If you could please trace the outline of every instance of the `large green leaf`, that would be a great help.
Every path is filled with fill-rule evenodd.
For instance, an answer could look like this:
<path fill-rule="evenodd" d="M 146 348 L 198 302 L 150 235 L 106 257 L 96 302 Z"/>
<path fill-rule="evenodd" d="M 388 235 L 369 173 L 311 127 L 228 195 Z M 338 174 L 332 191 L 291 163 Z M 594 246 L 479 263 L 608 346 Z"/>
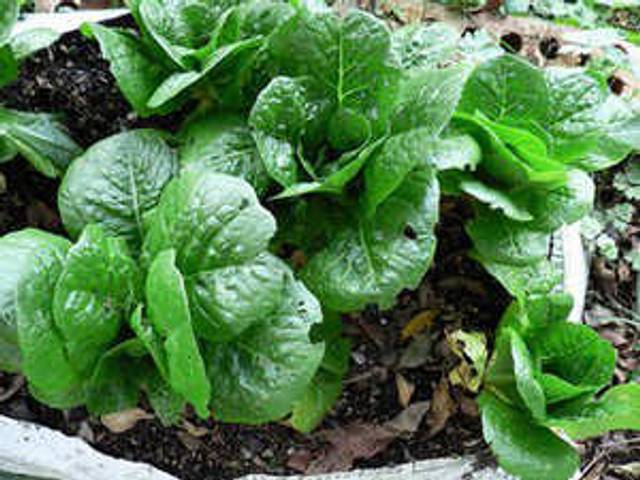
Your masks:
<path fill-rule="evenodd" d="M 378 207 L 376 215 L 371 218 L 364 218 L 354 211 L 354 218 L 348 218 L 341 224 L 333 226 L 325 246 L 312 254 L 302 272 L 302 277 L 310 288 L 328 308 L 338 311 L 351 311 L 360 309 L 371 303 L 376 303 L 385 309 L 393 304 L 396 296 L 402 289 L 416 287 L 430 265 L 435 249 L 434 227 L 438 218 L 439 189 L 434 170 L 426 166 L 413 171 L 387 200 Z"/>
<path fill-rule="evenodd" d="M 429 25 L 418 23 L 409 24 L 393 31 L 392 38 L 392 50 L 399 59 L 402 69 L 435 68 L 450 59 L 456 52 L 460 36 L 456 29 L 443 22 L 437 22 Z"/>
<path fill-rule="evenodd" d="M 481 258 L 495 262 L 508 264 L 516 266 L 523 266 L 539 262 L 547 256 L 549 247 L 549 234 L 533 231 L 528 225 L 510 220 L 499 213 L 484 207 L 477 209 L 476 217 L 465 227 L 473 242 L 475 250 L 480 254 Z"/>
<path fill-rule="evenodd" d="M 536 359 L 540 363 L 542 372 L 553 374 L 572 384 L 599 387 L 607 385 L 610 381 L 614 371 L 616 358 L 616 349 L 588 326 L 560 322 L 549 325 L 546 329 L 540 329 L 539 333 L 528 342 Z"/>
<path fill-rule="evenodd" d="M 300 9 L 298 14 L 276 31 L 270 40 L 270 50 L 278 64 L 286 74 L 294 77 L 307 76 L 332 104 L 336 115 L 343 115 L 345 111 L 364 117 L 372 124 L 374 137 L 383 133 L 396 93 L 394 87 L 398 79 L 397 70 L 392 66 L 391 43 L 390 31 L 384 22 L 360 10 L 351 10 L 342 18 L 332 12 L 312 13 L 305 9 Z M 340 133 L 345 136 L 353 138 L 357 132 L 350 132 L 351 124 L 359 127 L 359 123 L 346 124 Z"/>
<path fill-rule="evenodd" d="M 150 320 L 154 328 L 163 340 L 167 360 L 169 383 L 180 395 L 193 404 L 199 416 L 206 419 L 209 415 L 208 407 L 211 394 L 211 389 L 191 322 L 188 300 L 183 278 L 175 265 L 175 250 L 165 250 L 157 255 L 150 267 L 146 283 L 147 307 Z"/>
<path fill-rule="evenodd" d="M 251 184 L 259 195 L 265 192 L 270 180 L 265 170 L 250 131 L 242 117 L 229 115 L 206 115 L 189 121 L 181 130 L 179 134 L 179 140 L 180 144 L 179 153 L 180 162 L 183 169 L 198 168 L 203 168 L 216 173 L 226 174 L 243 178 Z"/>
<path fill-rule="evenodd" d="M 143 221 L 145 214 L 155 207 L 163 189 L 177 170 L 176 154 L 165 144 L 163 133 L 151 130 L 134 130 L 110 137 L 95 144 L 73 163 L 66 173 L 58 194 L 58 203 L 63 221 L 70 236 L 77 237 L 87 224 L 94 223 L 101 225 L 107 234 L 125 237 L 135 251 L 139 247 L 145 232 Z"/>
<path fill-rule="evenodd" d="M 555 410 L 547 420 L 547 424 L 552 427 L 561 429 L 574 439 L 581 440 L 600 435 L 612 430 L 640 430 L 640 384 L 632 383 L 611 388 L 600 398 L 587 403 L 582 402 L 565 406 Z"/>
<path fill-rule="evenodd" d="M 265 250 L 276 229 L 275 221 L 270 213 L 260 205 L 254 190 L 242 178 L 196 170 L 186 172 L 180 177 L 173 180 L 165 189 L 145 240 L 144 248 L 146 259 L 150 260 L 163 250 L 172 248 L 176 250 L 178 269 L 187 277 L 196 273 L 241 263 L 252 259 Z"/>
<path fill-rule="evenodd" d="M 472 114 L 479 111 L 488 116 L 491 120 L 499 121 L 509 118 L 513 118 L 522 121 L 526 119 L 540 119 L 546 116 L 549 106 L 549 94 L 543 72 L 522 59 L 511 55 L 505 55 L 489 60 L 479 65 L 471 75 L 465 86 L 459 106 L 460 110 Z"/>
<path fill-rule="evenodd" d="M 9 38 L 12 30 L 18 18 L 19 10 L 19 5 L 17 0 L 0 0 L 0 45 L 4 44 Z"/>
<path fill-rule="evenodd" d="M 511 332 L 511 354 L 513 361 L 513 366 L 517 390 L 532 416 L 536 419 L 544 419 L 546 412 L 546 405 L 545 394 L 540 384 L 536 378 L 536 367 L 529 349 L 522 338 L 514 331 Z"/>
<path fill-rule="evenodd" d="M 429 163 L 433 165 L 439 170 L 475 170 L 481 160 L 482 152 L 476 140 L 470 135 L 452 133 L 450 134 L 445 134 L 444 137 L 434 141 L 434 145 L 430 149 L 430 154 Z"/>
<path fill-rule="evenodd" d="M 55 177 L 63 173 L 74 158 L 81 154 L 81 149 L 69 136 L 64 126 L 52 115 L 19 112 L 14 110 L 0 108 L 0 137 L 26 158 L 39 171 L 48 177 Z"/>
<path fill-rule="evenodd" d="M 64 340 L 65 353 L 68 360 L 83 378 L 89 377 L 97 361 L 119 334 L 121 325 L 127 320 L 135 303 L 139 288 L 140 276 L 136 263 L 130 256 L 124 240 L 106 236 L 103 230 L 97 225 L 90 225 L 85 228 L 77 243 L 68 251 L 64 267 L 56 284 L 53 298 L 52 309 L 55 327 Z"/>
<path fill-rule="evenodd" d="M 396 98 L 392 120 L 392 127 L 395 132 L 401 132 L 421 127 L 434 136 L 439 135 L 449 123 L 460 100 L 465 82 L 470 70 L 468 66 L 461 64 L 441 69 L 425 69 L 407 77 L 400 83 Z"/>
<path fill-rule="evenodd" d="M 69 360 L 65 346 L 65 339 L 60 331 L 56 327 L 51 306 L 53 305 L 55 286 L 63 270 L 65 255 L 71 244 L 61 237 L 52 237 L 47 244 L 43 244 L 30 256 L 27 269 L 21 276 L 17 290 L 17 316 L 18 336 L 22 360 L 22 370 L 29 382 L 29 388 L 34 397 L 46 404 L 55 408 L 70 408 L 83 403 L 85 396 L 83 385 L 83 379 Z"/>
<path fill-rule="evenodd" d="M 87 25 L 83 26 L 83 32 L 96 38 L 100 45 L 103 57 L 110 63 L 110 67 L 120 90 L 138 114 L 142 116 L 147 116 L 157 113 L 167 113 L 163 110 L 158 110 L 148 107 L 147 102 L 162 83 L 172 72 L 161 62 L 157 61 L 152 54 L 133 33 L 104 27 L 98 24 Z"/>
<path fill-rule="evenodd" d="M 576 472 L 580 464 L 579 456 L 573 448 L 558 437 L 548 428 L 536 424 L 533 419 L 489 393 L 484 393 L 478 398 L 482 414 L 483 434 L 499 461 L 500 466 L 509 473 L 514 475 L 523 480 L 567 480 Z"/>
<path fill-rule="evenodd" d="M 18 343 L 16 299 L 17 289 L 23 275 L 29 271 L 32 260 L 39 250 L 47 250 L 59 244 L 67 245 L 60 238 L 48 233 L 33 229 L 27 229 L 0 237 L 0 269 L 2 281 L 0 283 L 0 369 L 7 371 L 17 371 L 20 367 L 20 357 Z"/>
<path fill-rule="evenodd" d="M 307 290 L 302 283 L 297 281 L 289 273 L 277 310 L 249 328 L 235 340 L 226 344 L 208 344 L 205 356 L 212 387 L 212 407 L 214 417 L 225 422 L 257 424 L 280 419 L 291 411 L 297 401 L 302 397 L 321 363 L 325 348 L 323 342 L 313 344 L 310 338 L 311 327 L 323 319 L 319 303 Z"/>
<path fill-rule="evenodd" d="M 262 320 L 279 307 L 288 269 L 283 269 L 283 264 L 270 254 L 264 253 L 254 259 L 241 263 L 198 273 L 190 276 L 187 280 L 187 286 L 194 323 L 198 335 L 213 343 L 226 342 L 236 337 L 253 324 Z"/>
<path fill-rule="evenodd" d="M 0 88 L 12 83 L 18 77 L 19 69 L 19 64 L 13 53 L 11 46 L 8 44 L 4 45 L 0 44 Z"/>

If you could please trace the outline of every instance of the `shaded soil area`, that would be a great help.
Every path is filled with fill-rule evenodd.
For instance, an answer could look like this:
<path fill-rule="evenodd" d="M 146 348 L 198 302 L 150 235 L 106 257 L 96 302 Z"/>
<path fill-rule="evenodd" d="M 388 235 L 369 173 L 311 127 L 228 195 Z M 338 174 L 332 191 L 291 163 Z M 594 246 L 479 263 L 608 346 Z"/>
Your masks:
<path fill-rule="evenodd" d="M 463 454 L 476 455 L 480 465 L 493 462 L 482 437 L 478 413 L 472 398 L 446 381 L 448 372 L 460 362 L 449 346 L 446 335 L 459 329 L 484 331 L 490 337 L 509 299 L 505 291 L 476 264 L 465 257 L 469 244 L 462 226 L 469 214 L 464 205 L 444 198 L 438 234 L 440 241 L 433 268 L 418 289 L 401 293 L 395 308 L 387 312 L 372 308 L 344 318 L 345 334 L 353 343 L 350 368 L 341 397 L 318 431 L 308 435 L 298 434 L 284 423 L 257 427 L 229 425 L 199 420 L 188 411 L 182 424 L 167 429 L 154 420 L 143 420 L 124 433 L 112 434 L 99 419 L 90 417 L 84 409 L 52 410 L 34 401 L 18 377 L 0 373 L 0 414 L 39 423 L 85 439 L 97 449 L 120 458 L 148 462 L 185 480 L 230 479 L 250 473 L 284 474 L 311 471 L 331 464 L 326 461 L 336 449 L 350 447 L 363 438 L 358 432 L 369 432 L 404 413 L 409 405 L 423 404 L 425 412 L 415 432 L 398 435 L 378 448 L 363 448 L 363 455 L 352 463 L 354 467 L 388 466 L 415 460 Z M 121 130 L 139 127 L 176 129 L 184 117 L 184 112 L 164 118 L 139 119 L 124 101 L 95 44 L 78 34 L 69 34 L 47 51 L 41 52 L 25 63 L 20 80 L 0 93 L 0 103 L 22 110 L 60 112 L 72 136 L 84 147 Z M 58 182 L 45 179 L 30 168 L 26 162 L 19 160 L 0 166 L 0 234 L 31 226 L 62 233 L 55 200 Z M 584 446 L 588 462 L 602 458 L 622 461 L 640 457 L 632 436 L 617 434 Z M 623 351 L 622 360 L 637 342 L 638 329 L 621 330 L 616 323 L 607 323 L 612 340 Z M 634 298 L 634 281 L 621 284 L 622 291 Z M 328 441 L 330 432 L 338 432 L 343 444 Z M 594 292 L 608 293 L 602 282 L 594 281 Z M 423 316 L 418 329 L 406 328 L 419 316 Z M 633 308 L 633 301 L 626 299 L 626 308 Z M 626 445 L 624 450 L 610 445 Z"/>

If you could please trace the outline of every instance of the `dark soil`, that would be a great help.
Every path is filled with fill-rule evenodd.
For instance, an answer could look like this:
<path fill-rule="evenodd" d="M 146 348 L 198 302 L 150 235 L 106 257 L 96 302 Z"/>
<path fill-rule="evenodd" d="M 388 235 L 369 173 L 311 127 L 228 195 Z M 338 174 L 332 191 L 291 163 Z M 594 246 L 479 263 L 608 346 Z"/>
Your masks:
<path fill-rule="evenodd" d="M 366 310 L 360 314 L 344 317 L 345 333 L 353 342 L 352 360 L 342 396 L 318 432 L 308 435 L 298 434 L 283 423 L 259 427 L 224 425 L 211 421 L 203 422 L 188 413 L 184 425 L 165 429 L 155 420 L 142 421 L 125 433 L 116 435 L 109 432 L 97 418 L 91 418 L 83 408 L 66 411 L 51 410 L 32 399 L 24 387 L 0 405 L 0 414 L 39 423 L 85 439 L 99 450 L 117 457 L 150 463 L 185 480 L 230 479 L 250 473 L 286 474 L 302 471 L 327 448 L 321 432 L 354 424 L 380 425 L 403 411 L 396 384 L 398 374 L 416 388 L 410 402 L 433 400 L 435 388 L 457 362 L 447 345 L 445 333 L 461 328 L 486 331 L 489 337 L 509 300 L 504 290 L 476 264 L 464 257 L 469 245 L 461 223 L 469 215 L 464 206 L 445 199 L 442 205 L 443 215 L 438 230 L 439 245 L 434 266 L 417 291 L 401 293 L 396 308 L 389 311 Z M 0 102 L 10 107 L 32 111 L 61 112 L 72 135 L 83 147 L 124 129 L 148 126 L 173 130 L 182 122 L 185 113 L 163 118 L 139 119 L 121 96 L 96 45 L 78 34 L 69 34 L 49 50 L 39 53 L 24 64 L 21 77 L 14 85 L 0 92 Z M 491 463 L 487 447 L 482 440 L 479 418 L 473 402 L 466 394 L 451 387 L 451 417 L 439 433 L 432 435 L 425 425 L 414 435 L 398 438 L 379 454 L 355 463 L 355 467 L 374 467 L 443 456 L 470 454 Z M 45 179 L 20 160 L 0 166 L 0 172 L 6 181 L 4 192 L 0 193 L 0 234 L 31 226 L 62 232 L 56 206 L 57 182 Z M 426 310 L 436 311 L 435 322 L 422 333 L 423 362 L 416 368 L 400 368 L 399 363 L 414 340 L 401 340 L 402 329 L 415 315 Z M 0 373 L 0 392 L 9 387 L 17 378 Z M 593 456 L 602 451 L 591 445 Z"/>

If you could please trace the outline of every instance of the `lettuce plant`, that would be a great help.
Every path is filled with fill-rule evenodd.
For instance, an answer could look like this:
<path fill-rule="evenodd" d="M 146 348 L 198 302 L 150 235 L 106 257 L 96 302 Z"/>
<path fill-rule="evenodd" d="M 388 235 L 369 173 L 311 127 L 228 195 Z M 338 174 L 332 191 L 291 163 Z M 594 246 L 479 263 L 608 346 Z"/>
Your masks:
<path fill-rule="evenodd" d="M 467 230 L 474 244 L 474 256 L 516 296 L 546 289 L 547 276 L 537 276 L 543 280 L 541 286 L 536 280 L 536 271 L 550 270 L 546 261 L 550 233 L 585 216 L 592 207 L 595 187 L 588 173 L 610 167 L 620 162 L 634 150 L 640 148 L 640 137 L 637 133 L 640 122 L 640 109 L 632 101 L 609 93 L 605 80 L 579 69 L 551 69 L 542 71 L 513 56 L 506 55 L 483 62 L 475 68 L 465 85 L 451 128 L 471 136 L 481 149 L 481 160 L 474 172 L 449 170 L 440 176 L 448 193 L 467 195 L 475 200 L 476 218 L 468 224 Z"/>
<path fill-rule="evenodd" d="M 221 105 L 231 109 L 242 109 L 247 101 L 253 102 L 251 93 L 261 84 L 261 78 L 269 68 L 269 60 L 263 51 L 266 38 L 276 26 L 292 14 L 293 7 L 287 3 L 265 0 L 242 2 L 235 0 L 216 1 L 208 0 L 131 0 L 129 6 L 139 30 L 108 28 L 97 24 L 85 25 L 82 31 L 98 40 L 104 57 L 108 60 L 119 87 L 136 112 L 142 116 L 167 113 L 177 108 L 187 100 L 194 97 L 203 101 L 205 105 Z"/>
<path fill-rule="evenodd" d="M 26 158 L 38 171 L 47 176 L 54 177 L 61 175 L 72 159 L 80 153 L 80 149 L 67 133 L 65 129 L 53 115 L 26 113 L 0 107 L 0 163 L 9 161 L 19 154 Z M 0 88 L 10 84 L 17 78 L 20 62 L 36 51 L 47 47 L 57 40 L 59 35 L 54 31 L 42 28 L 25 31 L 15 35 L 11 35 L 19 14 L 19 6 L 16 0 L 0 0 L 0 53 Z"/>
<path fill-rule="evenodd" d="M 66 175 L 60 193 L 63 221 L 76 242 L 35 230 L 25 230 L 0 238 L 3 278 L 1 290 L 0 364 L 4 370 L 24 372 L 33 396 L 47 404 L 61 409 L 84 404 L 94 413 L 114 412 L 135 405 L 143 389 L 162 420 L 173 421 L 187 402 L 200 416 L 241 423 L 259 423 L 280 419 L 300 404 L 323 360 L 325 348 L 322 334 L 312 340 L 311 329 L 323 321 L 319 302 L 293 274 L 287 265 L 266 250 L 277 226 L 272 215 L 260 205 L 252 187 L 240 178 L 197 169 L 173 178 L 177 159 L 156 131 L 144 130 L 122 133 L 97 144 L 76 160 Z"/>
<path fill-rule="evenodd" d="M 616 352 L 613 346 L 586 325 L 567 323 L 566 318 L 572 307 L 571 298 L 563 294 L 534 296 L 513 303 L 500 322 L 493 354 L 486 373 L 483 390 L 478 400 L 481 409 L 484 435 L 505 470 L 524 480 L 547 478 L 551 480 L 565 480 L 571 478 L 581 464 L 576 450 L 564 439 L 581 440 L 600 435 L 615 429 L 640 429 L 640 384 L 619 385 L 606 389 L 612 379 L 616 362 Z"/>

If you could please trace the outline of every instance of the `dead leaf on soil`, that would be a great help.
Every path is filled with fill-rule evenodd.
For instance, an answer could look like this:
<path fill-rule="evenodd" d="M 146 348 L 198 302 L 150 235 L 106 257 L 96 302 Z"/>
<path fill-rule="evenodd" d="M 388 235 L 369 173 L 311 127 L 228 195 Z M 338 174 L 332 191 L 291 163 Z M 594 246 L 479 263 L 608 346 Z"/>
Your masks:
<path fill-rule="evenodd" d="M 309 463 L 306 474 L 320 474 L 324 473 L 350 470 L 357 459 L 369 459 L 385 450 L 392 441 L 400 436 L 417 432 L 429 409 L 430 402 L 418 402 L 408 407 L 393 419 L 381 425 L 355 423 L 342 428 L 321 432 L 320 435 L 330 444 L 325 451 L 316 459 Z"/>
<path fill-rule="evenodd" d="M 313 458 L 312 453 L 308 450 L 297 450 L 292 453 L 289 457 L 287 461 L 287 467 L 297 472 L 304 473 L 306 472 Z"/>
<path fill-rule="evenodd" d="M 401 332 L 401 340 L 405 341 L 421 333 L 425 330 L 432 327 L 436 318 L 440 311 L 436 309 L 429 309 L 421 312 L 414 316 L 404 327 Z"/>
<path fill-rule="evenodd" d="M 415 384 L 409 381 L 401 374 L 397 373 L 395 378 L 398 395 L 398 401 L 404 408 L 408 407 L 415 392 L 416 388 Z"/>
<path fill-rule="evenodd" d="M 153 419 L 153 415 L 139 408 L 135 408 L 111 414 L 101 416 L 100 418 L 103 425 L 111 432 L 117 434 L 125 432 L 133 428 L 139 421 Z"/>
<path fill-rule="evenodd" d="M 437 386 L 434 393 L 427 421 L 430 428 L 428 436 L 433 437 L 444 429 L 449 419 L 457 410 L 458 406 L 450 394 L 449 389 L 449 382 L 444 376 Z"/>
<path fill-rule="evenodd" d="M 400 368 L 416 368 L 425 364 L 429 359 L 432 353 L 432 341 L 431 336 L 425 333 L 416 336 L 402 354 L 398 366 Z"/>
<path fill-rule="evenodd" d="M 207 428 L 194 425 L 190 422 L 186 420 L 183 420 L 182 426 L 187 433 L 193 437 L 200 438 L 208 434 L 209 430 Z"/>
<path fill-rule="evenodd" d="M 481 384 L 488 358 L 487 343 L 485 335 L 479 332 L 466 332 L 462 330 L 457 330 L 452 333 L 447 335 L 447 342 L 452 352 L 461 359 L 460 364 L 449 373 L 449 378 L 452 385 L 459 385 L 468 390 L 475 393 L 479 390 Z"/>

